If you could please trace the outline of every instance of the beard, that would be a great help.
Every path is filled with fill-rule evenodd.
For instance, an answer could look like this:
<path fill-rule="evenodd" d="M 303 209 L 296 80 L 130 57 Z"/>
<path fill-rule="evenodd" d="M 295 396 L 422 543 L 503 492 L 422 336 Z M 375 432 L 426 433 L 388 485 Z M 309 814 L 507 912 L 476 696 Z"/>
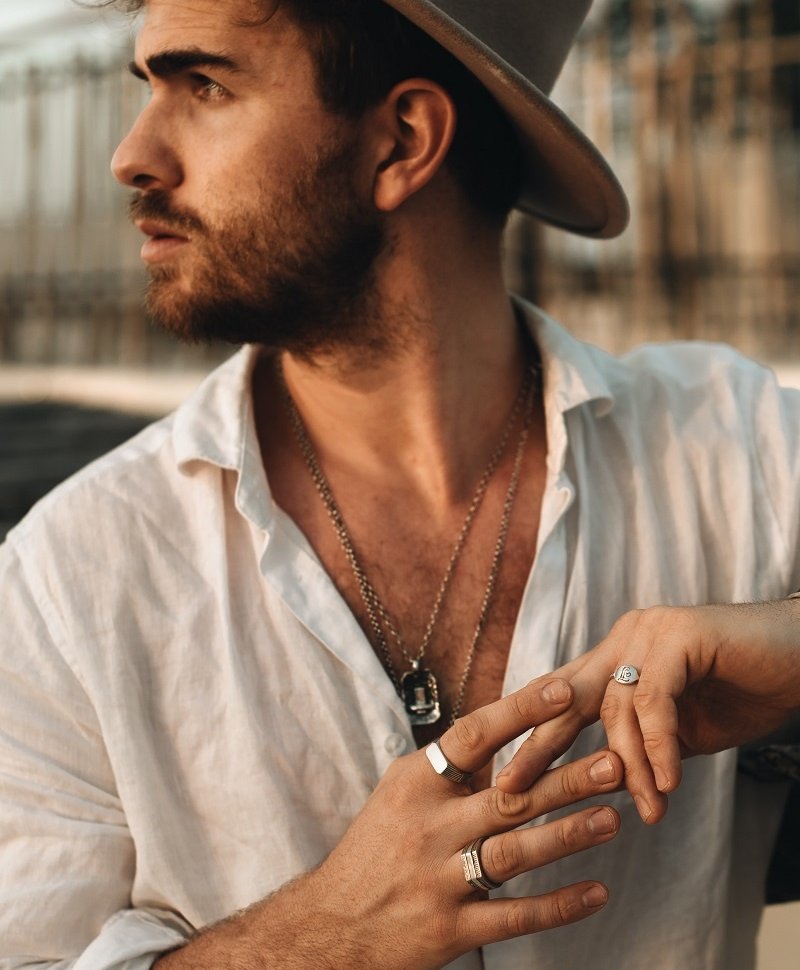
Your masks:
<path fill-rule="evenodd" d="M 304 358 L 346 347 L 377 348 L 384 342 L 376 324 L 381 315 L 369 309 L 374 296 L 375 264 L 387 245 L 384 225 L 378 211 L 359 200 L 351 180 L 355 155 L 354 146 L 339 143 L 322 150 L 286 183 L 270 193 L 264 187 L 248 202 L 216 224 L 204 221 L 196 212 L 172 207 L 168 191 L 156 190 L 135 193 L 130 205 L 131 218 L 156 220 L 164 226 L 190 236 L 191 276 L 180 263 L 151 267 L 146 302 L 148 312 L 157 324 L 186 342 L 258 343 L 273 352 L 286 351 Z"/>

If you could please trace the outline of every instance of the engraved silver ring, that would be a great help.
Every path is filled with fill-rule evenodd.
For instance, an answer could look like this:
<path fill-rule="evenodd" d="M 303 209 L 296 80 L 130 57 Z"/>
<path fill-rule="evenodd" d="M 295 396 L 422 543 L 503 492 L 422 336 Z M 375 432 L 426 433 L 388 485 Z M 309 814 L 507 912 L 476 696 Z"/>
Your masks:
<path fill-rule="evenodd" d="M 487 837 L 482 837 L 474 840 L 461 850 L 461 857 L 466 882 L 475 889 L 489 891 L 499 888 L 502 884 L 488 877 L 483 869 L 479 850 Z"/>
<path fill-rule="evenodd" d="M 635 666 L 629 665 L 620 665 L 613 673 L 610 678 L 620 684 L 629 685 L 636 683 L 640 678 L 640 672 Z"/>
<path fill-rule="evenodd" d="M 456 783 L 468 783 L 472 776 L 471 773 L 464 772 L 449 761 L 444 754 L 437 739 L 427 746 L 425 753 L 431 765 L 436 773 L 445 778 Z"/>

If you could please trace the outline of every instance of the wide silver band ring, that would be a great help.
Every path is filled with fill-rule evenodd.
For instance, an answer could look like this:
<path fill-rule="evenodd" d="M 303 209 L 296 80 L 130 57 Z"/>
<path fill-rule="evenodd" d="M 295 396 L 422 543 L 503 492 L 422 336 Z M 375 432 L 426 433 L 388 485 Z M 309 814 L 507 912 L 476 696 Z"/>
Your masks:
<path fill-rule="evenodd" d="M 474 840 L 461 850 L 461 857 L 466 882 L 475 889 L 489 891 L 499 888 L 502 884 L 490 879 L 483 870 L 480 855 L 480 848 L 487 837 L 482 837 Z"/>
<path fill-rule="evenodd" d="M 435 772 L 441 776 L 456 783 L 468 783 L 472 776 L 471 773 L 464 772 L 451 763 L 444 754 L 437 739 L 427 746 L 425 752 L 428 759 Z"/>
<path fill-rule="evenodd" d="M 609 678 L 620 684 L 625 685 L 630 685 L 636 683 L 640 678 L 640 672 L 635 666 L 629 665 L 620 665 Z"/>

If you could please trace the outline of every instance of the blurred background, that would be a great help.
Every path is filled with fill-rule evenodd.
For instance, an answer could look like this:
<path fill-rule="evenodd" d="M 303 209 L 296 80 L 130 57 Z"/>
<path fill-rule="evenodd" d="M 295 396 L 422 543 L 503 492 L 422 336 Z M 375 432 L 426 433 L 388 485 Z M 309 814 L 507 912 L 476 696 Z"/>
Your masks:
<path fill-rule="evenodd" d="M 621 178 L 631 200 L 633 220 L 622 238 L 608 242 L 586 241 L 518 219 L 509 232 L 508 267 L 511 282 L 587 338 L 618 351 L 644 339 L 683 337 L 727 340 L 758 357 L 781 362 L 800 355 L 800 218 L 800 3 L 788 0 L 598 0 L 556 90 L 556 98 L 593 138 Z M 108 165 L 114 147 L 141 107 L 146 88 L 123 69 L 131 57 L 131 26 L 121 17 L 78 8 L 71 0 L 0 0 L 0 358 L 4 363 L 170 369 L 203 368 L 219 354 L 186 350 L 148 326 L 140 305 L 143 277 L 138 257 L 139 236 L 126 222 L 124 193 L 109 176 Z"/>
<path fill-rule="evenodd" d="M 597 0 L 554 97 L 594 139 L 619 176 L 631 200 L 633 219 L 625 235 L 611 242 L 584 241 L 515 217 L 506 240 L 509 285 L 545 307 L 579 335 L 616 352 L 645 340 L 685 338 L 726 341 L 773 366 L 785 382 L 800 384 L 800 8 L 799 0 Z M 81 9 L 69 0 L 0 0 L 0 539 L 34 500 L 72 471 L 176 405 L 230 349 L 186 349 L 150 326 L 140 306 L 144 280 L 138 257 L 140 237 L 126 222 L 126 194 L 113 183 L 107 167 L 115 145 L 136 116 L 147 91 L 124 69 L 132 55 L 132 26 L 120 16 Z M 761 970 L 795 970 L 800 964 L 800 906 L 771 906 L 762 935 Z"/>

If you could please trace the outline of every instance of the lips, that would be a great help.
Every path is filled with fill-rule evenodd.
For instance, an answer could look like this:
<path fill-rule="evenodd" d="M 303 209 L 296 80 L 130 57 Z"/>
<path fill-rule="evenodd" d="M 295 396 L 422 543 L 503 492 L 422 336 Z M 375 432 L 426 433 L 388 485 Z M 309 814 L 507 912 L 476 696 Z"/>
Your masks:
<path fill-rule="evenodd" d="M 143 245 L 141 251 L 141 259 L 148 263 L 158 262 L 171 257 L 181 248 L 189 242 L 188 237 L 177 233 L 165 224 L 147 220 L 136 220 L 136 226 L 141 232 L 150 237 Z"/>
<path fill-rule="evenodd" d="M 166 224 L 151 220 L 137 220 L 135 224 L 142 233 L 156 239 L 166 238 L 170 238 L 186 240 L 186 236 L 173 230 Z"/>

